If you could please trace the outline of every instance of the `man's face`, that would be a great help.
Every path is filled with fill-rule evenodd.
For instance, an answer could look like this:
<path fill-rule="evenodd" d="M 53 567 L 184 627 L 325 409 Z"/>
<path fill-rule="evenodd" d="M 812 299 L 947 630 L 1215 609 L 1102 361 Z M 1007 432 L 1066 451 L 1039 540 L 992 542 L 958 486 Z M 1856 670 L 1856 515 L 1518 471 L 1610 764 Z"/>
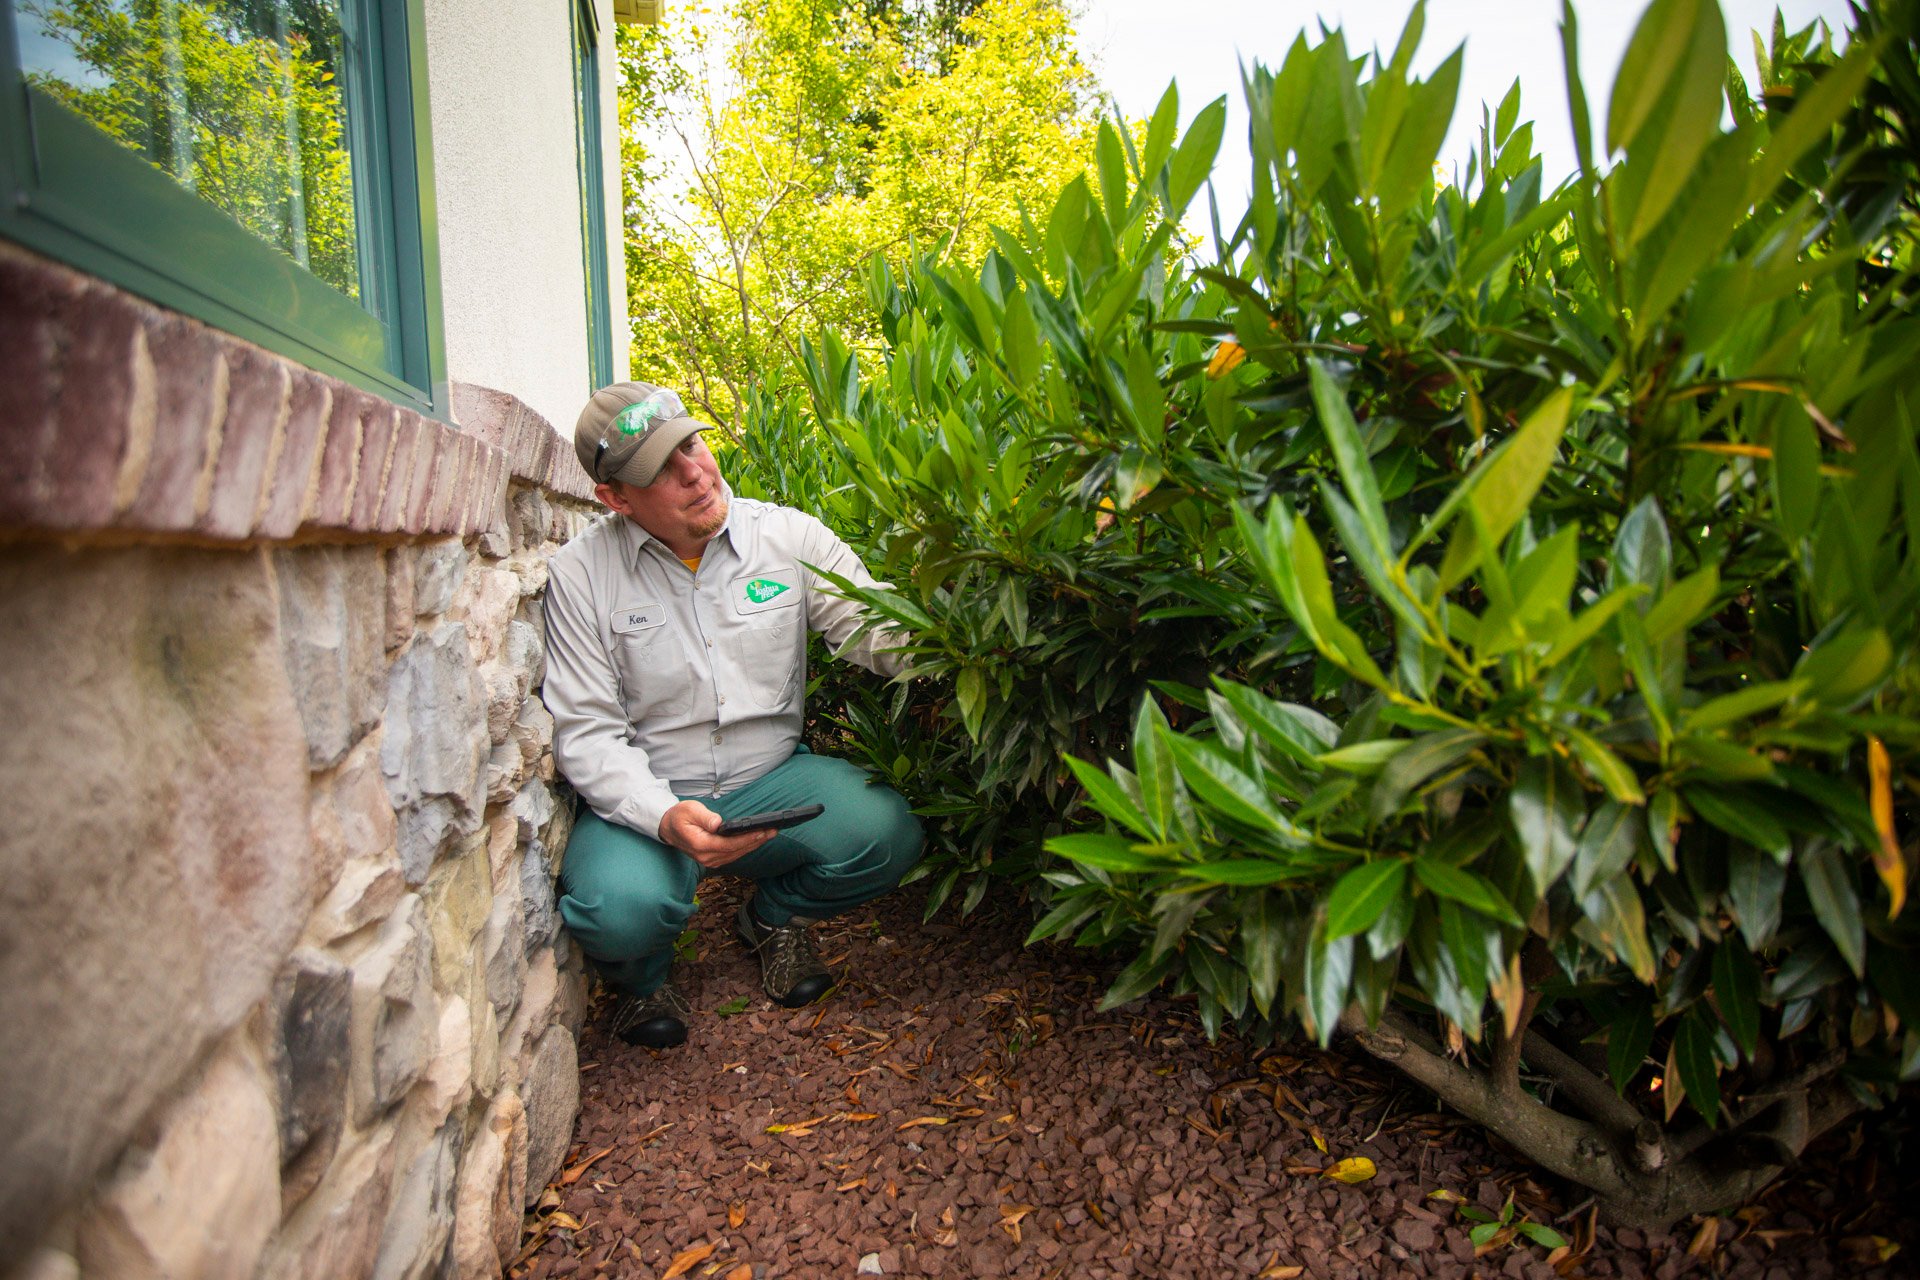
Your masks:
<path fill-rule="evenodd" d="M 595 492 L 609 508 L 631 519 L 678 554 L 691 557 L 723 527 L 728 513 L 728 498 L 715 460 L 698 432 L 675 449 L 650 485 L 642 487 L 618 481 L 598 486 Z"/>

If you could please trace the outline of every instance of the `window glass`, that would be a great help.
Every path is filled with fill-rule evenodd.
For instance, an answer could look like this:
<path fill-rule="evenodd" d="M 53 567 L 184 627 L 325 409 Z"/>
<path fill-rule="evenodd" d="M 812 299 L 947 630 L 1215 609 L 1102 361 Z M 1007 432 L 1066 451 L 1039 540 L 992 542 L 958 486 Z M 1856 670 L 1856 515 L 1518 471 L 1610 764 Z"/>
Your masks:
<path fill-rule="evenodd" d="M 15 7 L 21 69 L 28 84 L 78 114 L 346 296 L 359 299 L 361 286 L 345 83 L 348 68 L 338 0 L 22 0 Z"/>

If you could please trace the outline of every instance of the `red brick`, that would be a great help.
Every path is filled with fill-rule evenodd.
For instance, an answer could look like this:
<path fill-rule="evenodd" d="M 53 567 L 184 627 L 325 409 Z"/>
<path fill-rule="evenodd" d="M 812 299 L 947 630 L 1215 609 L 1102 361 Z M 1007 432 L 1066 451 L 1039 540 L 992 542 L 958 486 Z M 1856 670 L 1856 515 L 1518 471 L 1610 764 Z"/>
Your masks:
<path fill-rule="evenodd" d="M 449 437 L 438 452 L 432 484 L 421 514 L 421 532 L 445 532 L 449 513 L 456 509 L 455 504 L 464 486 L 473 459 L 479 446 L 477 441 L 463 434 L 456 433 Z"/>
<path fill-rule="evenodd" d="M 287 423 L 291 379 L 287 362 L 237 342 L 228 344 L 229 387 L 226 417 L 206 511 L 197 524 L 198 532 L 220 538 L 239 539 L 251 534 L 261 506 L 262 490 L 274 445 Z"/>
<path fill-rule="evenodd" d="M 142 331 L 139 313 L 123 298 L 101 288 L 85 288 L 73 294 L 73 303 L 54 323 L 55 346 L 49 370 L 54 383 L 53 428 L 34 459 L 34 490 L 40 505 L 31 522 L 45 528 L 100 528 L 112 523 L 120 471 L 129 446 L 130 416 L 136 394 L 135 362 Z"/>
<path fill-rule="evenodd" d="M 394 413 L 392 458 L 386 469 L 385 486 L 372 528 L 382 532 L 395 532 L 404 528 L 405 509 L 414 481 L 414 470 L 430 466 L 428 430 L 432 424 L 424 424 L 418 414 L 401 408 Z"/>
<path fill-rule="evenodd" d="M 150 530 L 181 530 L 193 527 L 195 499 L 217 415 L 224 415 L 219 384 L 224 378 L 219 341 L 214 332 L 199 323 L 171 313 L 155 312 L 146 317 L 146 339 L 155 374 L 156 404 L 150 455 L 133 504 L 115 521 L 122 526 Z M 63 431 L 73 431 L 79 424 L 64 420 Z M 92 414 L 82 420 L 90 430 Z"/>
<path fill-rule="evenodd" d="M 342 528 L 348 525 L 361 470 L 362 440 L 366 419 L 390 407 L 350 385 L 336 383 L 333 387 L 332 407 L 320 456 L 318 486 L 311 509 L 305 513 L 304 525 L 328 528 Z"/>
<path fill-rule="evenodd" d="M 35 479 L 41 459 L 56 429 L 57 361 L 65 320 L 74 309 L 79 282 L 66 273 L 56 272 L 38 260 L 0 245 L 0 524 L 19 527 L 34 524 L 45 503 L 36 491 Z M 110 412 L 112 388 L 105 387 L 101 394 L 102 410 Z"/>
<path fill-rule="evenodd" d="M 337 383 L 311 371 L 295 368 L 292 375 L 287 419 L 282 434 L 280 449 L 266 493 L 266 505 L 256 532 L 263 537 L 279 539 L 291 536 L 303 523 L 308 494 L 313 485 Z"/>
<path fill-rule="evenodd" d="M 413 462 L 413 475 L 399 513 L 399 527 L 410 533 L 426 533 L 426 513 L 434 503 L 434 479 L 445 466 L 451 466 L 459 448 L 459 433 L 424 418 L 418 418 L 420 426 L 419 454 Z"/>
<path fill-rule="evenodd" d="M 395 408 L 389 402 L 375 401 L 374 406 L 365 416 L 358 474 L 349 513 L 348 526 L 355 531 L 372 532 L 381 529 L 380 516 L 384 506 L 385 494 L 396 464 L 396 449 Z"/>
<path fill-rule="evenodd" d="M 455 420 L 462 432 L 496 448 L 504 447 L 515 408 L 521 402 L 507 393 L 472 384 L 454 383 L 450 389 Z"/>

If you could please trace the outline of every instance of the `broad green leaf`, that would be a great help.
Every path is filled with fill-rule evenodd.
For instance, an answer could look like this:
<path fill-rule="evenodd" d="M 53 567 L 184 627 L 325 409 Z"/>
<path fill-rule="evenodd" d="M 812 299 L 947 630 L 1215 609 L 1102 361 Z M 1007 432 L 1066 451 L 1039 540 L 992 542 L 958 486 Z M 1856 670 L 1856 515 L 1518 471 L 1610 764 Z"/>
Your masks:
<path fill-rule="evenodd" d="M 1409 744 L 1410 739 L 1378 739 L 1358 743 L 1321 754 L 1315 758 L 1320 765 L 1345 772 L 1368 775 L 1382 770 L 1389 761 Z"/>
<path fill-rule="evenodd" d="M 1434 894 L 1468 907 L 1502 923 L 1518 927 L 1522 922 L 1511 906 L 1484 878 L 1471 871 L 1422 855 L 1411 859 L 1416 878 Z"/>
<path fill-rule="evenodd" d="M 1596 932 L 1598 943 L 1628 967 L 1642 983 L 1651 984 L 1656 977 L 1656 961 L 1646 933 L 1644 905 L 1630 875 L 1623 873 L 1595 888 L 1580 901 L 1587 923 Z"/>
<path fill-rule="evenodd" d="M 1786 868 L 1772 857 L 1746 845 L 1739 845 L 1729 850 L 1727 901 L 1741 934 L 1750 949 L 1757 951 L 1771 943 L 1780 920 L 1787 877 Z"/>
<path fill-rule="evenodd" d="M 1316 1038 L 1323 1046 L 1329 1042 L 1347 1002 L 1353 970 L 1353 941 L 1351 936 L 1330 940 L 1317 936 L 1310 940 L 1304 955 L 1303 992 L 1307 1015 Z"/>
<path fill-rule="evenodd" d="M 1146 995 L 1159 985 L 1179 956 L 1176 951 L 1155 959 L 1144 951 L 1121 972 L 1103 997 L 1098 1007 L 1099 1011 L 1105 1012 Z"/>
<path fill-rule="evenodd" d="M 1311 874 L 1311 867 L 1266 858 L 1248 858 L 1211 862 L 1197 862 L 1180 865 L 1179 870 L 1182 875 L 1208 883 L 1250 886 L 1271 886 L 1297 882 Z"/>
<path fill-rule="evenodd" d="M 1007 299 L 1001 337 L 1003 356 L 1010 379 L 1021 391 L 1031 388 L 1039 376 L 1041 365 L 1041 346 L 1031 308 L 1023 291 L 1016 290 Z"/>
<path fill-rule="evenodd" d="M 1587 814 L 1579 785 L 1564 767 L 1547 758 L 1531 758 L 1522 764 L 1508 803 L 1513 827 L 1537 894 L 1543 897 L 1574 859 L 1581 828 Z"/>
<path fill-rule="evenodd" d="M 1322 713 L 1301 705 L 1276 701 L 1247 686 L 1216 678 L 1217 690 L 1240 714 L 1247 726 L 1263 740 L 1303 764 L 1313 764 L 1338 741 L 1339 728 Z"/>
<path fill-rule="evenodd" d="M 1703 152 L 1719 133 L 1720 91 L 1726 59 L 1725 27 L 1716 0 L 1676 0 L 1685 16 L 1657 33 L 1655 40 L 1681 45 L 1684 51 L 1679 65 L 1657 90 L 1659 100 L 1649 105 L 1639 127 L 1624 135 L 1619 145 L 1627 149 L 1627 159 L 1607 180 L 1615 195 L 1615 214 L 1623 249 L 1632 249 L 1654 230 L 1695 171 Z M 1615 101 L 1622 88 L 1616 80 Z"/>
<path fill-rule="evenodd" d="M 1886 632 L 1878 627 L 1854 626 L 1812 648 L 1795 665 L 1793 676 L 1807 680 L 1812 694 L 1824 703 L 1845 706 L 1878 684 L 1892 663 L 1893 651 Z"/>
<path fill-rule="evenodd" d="M 1737 941 L 1730 937 L 1722 940 L 1715 950 L 1713 964 L 1713 983 L 1716 1002 L 1721 1018 L 1745 1054 L 1751 1057 L 1757 1048 L 1761 1018 L 1759 968 L 1751 952 Z"/>
<path fill-rule="evenodd" d="M 1170 221 L 1177 222 L 1184 213 L 1187 205 L 1211 172 L 1224 132 L 1227 110 L 1226 98 L 1222 96 L 1210 103 L 1197 114 L 1178 145 L 1170 162 L 1168 177 L 1168 213 Z"/>
<path fill-rule="evenodd" d="M 1681 715 L 1681 725 L 1686 731 L 1699 732 L 1713 730 L 1771 709 L 1798 696 L 1808 688 L 1810 682 L 1803 679 L 1764 682 L 1715 698 Z"/>
<path fill-rule="evenodd" d="M 1711 0 L 1655 0 L 1640 16 L 1614 79 L 1605 132 L 1609 151 L 1617 153 L 1626 150 L 1655 109 L 1687 54 L 1685 35 L 1695 24 L 1698 8 Z"/>
<path fill-rule="evenodd" d="M 1387 761 L 1374 785 L 1370 806 L 1370 823 L 1377 826 L 1397 811 L 1408 794 L 1431 778 L 1464 758 L 1486 741 L 1486 735 L 1477 730 L 1447 729 L 1410 739 Z"/>
<path fill-rule="evenodd" d="M 1572 886 L 1575 898 L 1585 898 L 1596 885 L 1609 881 L 1622 872 L 1632 863 L 1642 829 L 1637 809 L 1617 801 L 1608 801 L 1593 813 L 1581 835 L 1573 864 Z"/>
<path fill-rule="evenodd" d="M 1273 893 L 1256 892 L 1244 896 L 1238 938 L 1242 961 L 1248 974 L 1253 1001 L 1263 1016 L 1270 1016 L 1273 1001 L 1279 990 L 1281 957 L 1286 944 L 1286 918 Z"/>
<path fill-rule="evenodd" d="M 1317 419 L 1333 451 L 1343 486 L 1367 532 L 1378 560 L 1389 561 L 1394 556 L 1384 507 L 1368 453 L 1345 397 L 1323 364 L 1316 358 L 1307 362 Z"/>
<path fill-rule="evenodd" d="M 1795 542 L 1811 533 L 1815 525 L 1820 495 L 1820 449 L 1812 421 L 1800 405 L 1789 402 L 1775 415 L 1770 469 L 1775 516 L 1788 539 Z"/>
<path fill-rule="evenodd" d="M 1172 865 L 1167 860 L 1139 852 L 1124 836 L 1097 833 L 1079 833 L 1049 838 L 1044 844 L 1047 849 L 1071 861 L 1108 871 L 1131 872 L 1165 871 Z"/>
<path fill-rule="evenodd" d="M 1683 632 L 1711 608 L 1719 589 L 1719 575 L 1715 566 L 1709 565 L 1676 583 L 1648 610 L 1644 620 L 1646 637 L 1649 643 L 1656 646 L 1669 637 Z"/>
<path fill-rule="evenodd" d="M 1468 521 L 1457 524 L 1439 573 L 1442 590 L 1450 590 L 1477 566 L 1483 556 L 1495 551 L 1527 508 L 1548 473 L 1573 407 L 1574 389 L 1562 387 L 1548 396 L 1530 415 L 1503 449 L 1476 468 L 1485 472 L 1476 479 L 1467 501 L 1478 516 L 1478 523 Z"/>
<path fill-rule="evenodd" d="M 1748 201 L 1757 204 L 1766 198 L 1806 152 L 1826 139 L 1833 126 L 1844 117 L 1868 81 L 1879 52 L 1875 42 L 1854 38 L 1836 64 L 1821 69 L 1812 87 L 1794 98 L 1793 109 L 1776 123 L 1771 136 L 1752 167 Z"/>
<path fill-rule="evenodd" d="M 1647 592 L 1658 594 L 1664 591 L 1671 568 L 1671 543 L 1664 515 L 1657 501 L 1650 496 L 1641 500 L 1620 523 L 1608 563 L 1610 585 L 1616 589 L 1636 584 Z"/>
<path fill-rule="evenodd" d="M 1717 1123 L 1720 1099 L 1717 1063 L 1714 1052 L 1715 1028 L 1710 1020 L 1712 1015 L 1701 1006 L 1696 1006 L 1681 1018 L 1676 1036 L 1674 1054 L 1680 1080 L 1694 1106 L 1710 1125 Z"/>
<path fill-rule="evenodd" d="M 1170 730 L 1165 717 L 1151 694 L 1145 694 L 1134 721 L 1132 740 L 1135 766 L 1147 815 L 1157 834 L 1166 831 L 1171 817 L 1175 787 L 1174 765 L 1164 746 L 1162 735 Z"/>
<path fill-rule="evenodd" d="M 1104 903 L 1098 896 L 1089 893 L 1063 898 L 1036 924 L 1023 945 L 1029 946 L 1044 939 L 1076 928 L 1102 909 Z"/>
<path fill-rule="evenodd" d="M 1705 786 L 1683 788 L 1686 803 L 1698 816 L 1724 832 L 1770 855 L 1777 864 L 1785 865 L 1791 853 L 1791 841 L 1787 832 L 1771 814 L 1761 807 L 1743 802 L 1738 788 L 1727 790 Z"/>
<path fill-rule="evenodd" d="M 1582 764 L 1613 800 L 1626 804 L 1638 805 L 1645 803 L 1645 795 L 1636 774 L 1618 755 L 1592 735 L 1582 730 L 1568 726 L 1562 730 L 1568 744 Z"/>
<path fill-rule="evenodd" d="M 1264 787 L 1242 771 L 1237 762 L 1216 744 L 1197 741 L 1169 732 L 1162 736 L 1180 773 L 1196 796 L 1213 809 L 1237 821 L 1278 834 L 1296 834 L 1296 830 L 1273 804 Z"/>
<path fill-rule="evenodd" d="M 980 735 L 985 708 L 986 688 L 985 675 L 981 668 L 972 665 L 961 668 L 956 679 L 956 695 L 965 728 L 969 735 L 977 741 Z"/>
<path fill-rule="evenodd" d="M 1633 998 L 1626 1011 L 1609 1024 L 1607 1031 L 1607 1053 L 1609 1074 L 1616 1091 L 1623 1094 L 1642 1065 L 1652 1044 L 1655 1028 L 1651 1002 L 1643 997 Z"/>
<path fill-rule="evenodd" d="M 1151 821 L 1107 773 L 1095 766 L 1068 755 L 1065 762 L 1086 791 L 1093 806 L 1103 815 L 1128 827 L 1144 840 L 1158 840 L 1165 831 L 1165 820 Z"/>
<path fill-rule="evenodd" d="M 1852 872 L 1845 855 L 1839 847 L 1824 841 L 1815 841 L 1796 860 L 1816 917 L 1856 976 L 1864 974 L 1865 946 L 1861 906 Z"/>
<path fill-rule="evenodd" d="M 1327 899 L 1325 935 L 1332 940 L 1371 928 L 1391 904 L 1401 896 L 1405 887 L 1407 864 L 1399 858 L 1387 858 L 1364 863 L 1350 870 L 1336 882 Z"/>
<path fill-rule="evenodd" d="M 1628 602 L 1646 593 L 1647 589 L 1636 584 L 1628 584 L 1610 592 L 1581 612 L 1553 640 L 1547 652 L 1540 660 L 1542 668 L 1554 666 L 1576 652 Z"/>

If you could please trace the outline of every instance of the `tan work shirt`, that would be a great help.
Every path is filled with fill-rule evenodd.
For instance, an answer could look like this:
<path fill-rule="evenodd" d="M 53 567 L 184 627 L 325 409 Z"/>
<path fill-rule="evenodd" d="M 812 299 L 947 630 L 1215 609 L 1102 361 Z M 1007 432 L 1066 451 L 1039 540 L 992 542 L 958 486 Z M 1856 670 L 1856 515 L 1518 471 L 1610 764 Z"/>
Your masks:
<path fill-rule="evenodd" d="M 696 572 L 630 519 L 610 513 L 551 558 L 546 608 L 548 655 L 543 697 L 555 720 L 554 749 L 558 769 L 598 816 L 657 838 L 662 817 L 680 798 L 716 796 L 751 782 L 790 757 L 803 728 L 807 632 L 819 631 L 838 652 L 865 616 L 859 605 L 826 593 L 829 585 L 802 567 L 816 565 L 861 586 L 875 583 L 856 555 L 818 519 L 790 508 L 733 496 L 726 525 L 707 546 Z M 874 651 L 900 642 L 894 635 L 871 632 L 840 655 L 886 676 L 899 673 L 901 657 Z"/>

